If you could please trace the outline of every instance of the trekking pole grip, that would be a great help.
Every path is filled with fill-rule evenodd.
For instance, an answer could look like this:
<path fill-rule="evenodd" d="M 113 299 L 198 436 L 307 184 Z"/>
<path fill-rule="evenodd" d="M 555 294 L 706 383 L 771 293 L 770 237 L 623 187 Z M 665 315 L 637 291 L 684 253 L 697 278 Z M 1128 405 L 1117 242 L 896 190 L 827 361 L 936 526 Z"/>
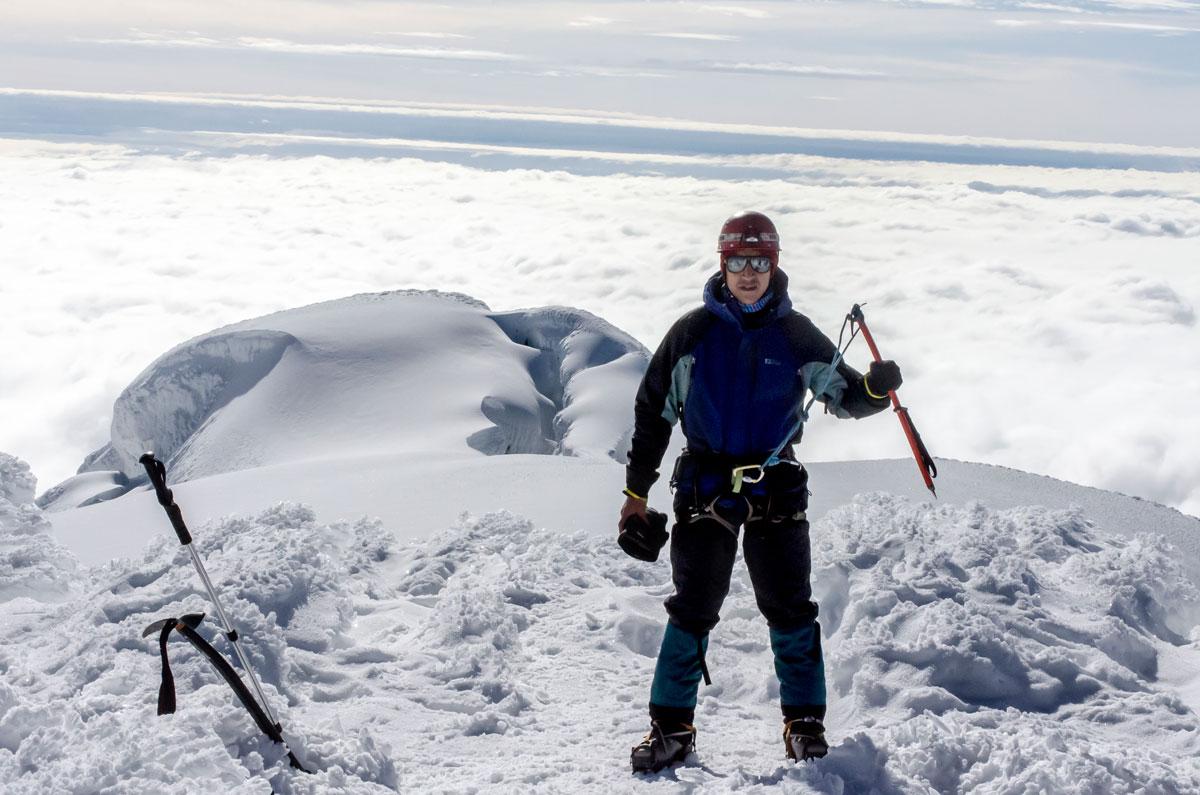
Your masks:
<path fill-rule="evenodd" d="M 166 485 L 166 474 L 165 465 L 157 459 L 152 451 L 148 451 L 141 456 L 139 461 L 145 469 L 152 485 L 155 490 L 158 501 L 166 512 L 173 528 L 182 546 L 187 546 L 193 542 L 183 518 L 181 510 L 174 501 L 172 492 Z"/>

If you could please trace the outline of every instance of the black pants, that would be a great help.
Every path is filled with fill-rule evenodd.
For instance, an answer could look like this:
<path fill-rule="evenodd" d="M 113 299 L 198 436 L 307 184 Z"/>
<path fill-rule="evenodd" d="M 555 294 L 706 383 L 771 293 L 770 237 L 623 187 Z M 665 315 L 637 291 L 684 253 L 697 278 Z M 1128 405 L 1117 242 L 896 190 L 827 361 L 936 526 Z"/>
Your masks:
<path fill-rule="evenodd" d="M 797 519 L 790 521 L 748 521 L 745 526 L 743 549 L 759 609 L 768 620 L 776 673 L 780 683 L 781 707 L 785 720 L 802 717 L 825 718 L 826 690 L 817 604 L 811 601 L 810 573 L 811 563 L 807 521 Z M 649 707 L 651 719 L 692 725 L 710 632 L 719 620 L 719 611 L 728 591 L 737 548 L 737 530 L 711 518 L 678 521 L 672 533 L 671 557 L 675 592 L 665 601 L 670 618 L 657 660 Z"/>
<path fill-rule="evenodd" d="M 720 610 L 728 591 L 740 536 L 758 606 L 768 623 L 784 718 L 825 716 L 826 693 L 817 605 L 811 601 L 811 563 L 807 506 L 807 474 L 794 460 L 768 468 L 763 478 L 734 494 L 731 485 L 731 468 L 747 463 L 709 454 L 696 454 L 688 451 L 677 460 L 672 479 L 676 520 L 671 536 L 672 575 L 675 591 L 665 602 L 670 618 L 656 665 L 650 705 L 651 718 L 692 724 L 699 683 L 704 674 L 708 632 L 718 623 Z"/>
<path fill-rule="evenodd" d="M 811 599 L 811 560 L 808 522 L 804 520 L 773 522 L 760 520 L 747 522 L 743 534 L 743 549 L 758 607 L 772 628 L 787 631 L 814 621 L 818 609 Z M 705 635 L 717 624 L 721 607 L 728 592 L 738 541 L 736 533 L 713 519 L 699 518 L 692 521 L 677 521 L 672 532 L 670 553 L 675 591 L 665 602 L 671 622 L 693 634 Z"/>
<path fill-rule="evenodd" d="M 685 451 L 676 462 L 673 474 L 675 524 L 671 536 L 671 558 L 675 593 L 665 602 L 672 622 L 695 635 L 706 635 L 718 622 L 720 609 L 728 590 L 740 531 L 744 524 L 743 549 L 759 608 L 772 628 L 787 630 L 812 622 L 816 615 L 809 582 L 811 564 L 807 507 L 807 472 L 787 454 L 789 461 L 767 468 L 760 479 L 733 492 L 731 481 L 732 468 L 748 463 L 713 454 Z"/>

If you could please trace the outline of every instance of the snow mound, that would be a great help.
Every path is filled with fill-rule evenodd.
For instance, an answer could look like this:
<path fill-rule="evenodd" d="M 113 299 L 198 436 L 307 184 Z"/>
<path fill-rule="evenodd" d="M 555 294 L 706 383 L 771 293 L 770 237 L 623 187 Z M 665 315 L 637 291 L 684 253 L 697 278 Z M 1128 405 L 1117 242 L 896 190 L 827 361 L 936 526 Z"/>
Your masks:
<path fill-rule="evenodd" d="M 632 422 L 632 399 L 649 353 L 634 339 L 587 312 L 561 308 L 491 314 L 484 304 L 464 296 L 435 292 L 401 291 L 357 296 L 286 311 L 229 326 L 184 343 L 158 358 L 124 390 L 115 403 L 110 443 L 87 457 L 80 472 L 116 470 L 135 485 L 145 480 L 137 459 L 150 448 L 167 463 L 176 481 L 297 461 L 401 452 L 558 453 L 623 459 Z M 78 491 L 78 484 L 62 484 L 66 492 Z"/>
<path fill-rule="evenodd" d="M 864 706 L 896 706 L 910 714 L 990 707 L 1049 713 L 1095 703 L 1098 696 L 1127 711 L 1144 696 L 1141 682 L 1157 678 L 1156 640 L 1181 646 L 1200 615 L 1200 597 L 1160 536 L 1100 540 L 1078 512 L 1029 508 L 993 513 L 977 504 L 964 508 L 908 506 L 889 496 L 874 495 L 829 513 L 815 551 L 826 630 L 840 638 L 838 653 L 829 657 L 832 678 Z"/>
<path fill-rule="evenodd" d="M 52 528 L 33 501 L 37 481 L 26 463 L 8 454 L 0 453 L 0 603 L 23 597 L 39 600 L 56 601 L 65 598 L 70 592 L 76 565 L 73 555 L 52 536 Z"/>
<path fill-rule="evenodd" d="M 643 564 L 624 556 L 610 536 L 540 527 L 510 512 L 469 515 L 429 538 L 400 544 L 376 522 L 320 524 L 310 509 L 285 503 L 251 518 L 227 518 L 200 528 L 196 540 L 295 749 L 321 771 L 315 778 L 292 772 L 208 667 L 181 642 L 173 646 L 181 701 L 175 717 L 154 717 L 158 662 L 152 642 L 140 639 L 140 629 L 159 616 L 209 609 L 184 552 L 164 535 L 138 562 L 120 561 L 87 572 L 77 601 L 19 616 L 0 613 L 0 776 L 32 792 L 68 778 L 128 789 L 261 791 L 268 780 L 275 791 L 642 791 L 648 784 L 718 792 L 776 787 L 782 792 L 1188 792 L 1200 789 L 1200 719 L 1166 675 L 1165 659 L 1197 668 L 1197 595 L 1161 537 L 1105 538 L 1076 511 L 933 506 L 870 493 L 814 522 L 814 585 L 820 599 L 830 686 L 830 757 L 804 766 L 783 761 L 777 691 L 767 630 L 740 562 L 707 656 L 714 685 L 701 688 L 697 714 L 701 753 L 688 764 L 642 781 L 627 774 L 627 750 L 645 730 L 647 697 L 671 586 L 668 563 Z M 160 750 L 185 744 L 197 752 L 190 765 Z M 63 634 L 65 619 L 86 629 Z"/>
<path fill-rule="evenodd" d="M 1160 654 L 1169 647 L 1196 646 L 1200 597 L 1162 537 L 1103 538 L 1079 512 L 1029 508 L 992 512 L 977 504 L 962 508 L 916 505 L 877 493 L 828 513 L 814 533 L 814 577 L 828 642 L 827 667 L 832 689 L 844 699 L 836 712 L 841 720 L 884 730 L 867 734 L 878 747 L 889 749 L 889 774 L 906 785 L 945 791 L 1185 791 L 1200 787 L 1200 764 L 1179 765 L 1179 753 L 1193 760 L 1200 743 L 1200 720 L 1170 689 L 1157 687 Z M 1153 748 L 1130 740 L 1154 736 Z"/>

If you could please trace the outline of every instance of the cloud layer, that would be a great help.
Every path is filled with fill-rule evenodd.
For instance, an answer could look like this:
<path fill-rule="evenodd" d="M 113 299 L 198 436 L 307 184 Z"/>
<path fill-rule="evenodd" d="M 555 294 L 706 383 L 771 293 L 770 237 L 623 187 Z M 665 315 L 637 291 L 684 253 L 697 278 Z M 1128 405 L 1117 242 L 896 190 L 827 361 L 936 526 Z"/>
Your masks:
<path fill-rule="evenodd" d="M 739 123 L 710 123 L 643 115 L 482 104 L 347 100 L 309 96 L 289 97 L 238 94 L 128 93 L 14 89 L 0 87 L 0 135 L 35 136 L 70 134 L 133 144 L 154 152 L 204 150 L 244 151 L 251 146 L 304 146 L 310 151 L 357 151 L 391 155 L 405 148 L 517 153 L 525 158 L 539 152 L 550 158 L 606 157 L 618 162 L 700 162 L 790 173 L 785 161 L 794 154 L 891 160 L 1179 171 L 1200 170 L 1200 148 L 1143 146 L 1123 144 L 807 128 Z M 616 69 L 605 77 L 629 77 L 628 73 Z M 828 101 L 835 97 L 815 96 L 809 99 Z"/>
<path fill-rule="evenodd" d="M 1200 411 L 1200 340 L 1195 319 L 1200 297 L 1200 185 L 1195 174 L 855 161 L 793 156 L 772 158 L 782 179 L 612 173 L 586 175 L 528 167 L 504 170 L 403 158 L 149 156 L 119 147 L 0 141 L 0 332 L 6 342 L 0 374 L 0 448 L 28 459 L 46 486 L 71 473 L 84 454 L 106 439 L 114 396 L 156 355 L 195 334 L 265 312 L 354 293 L 404 287 L 452 289 L 472 294 L 499 310 L 562 303 L 593 311 L 654 347 L 673 319 L 698 302 L 700 285 L 715 266 L 714 233 L 728 213 L 750 206 L 769 212 L 779 223 L 796 305 L 834 336 L 849 305 L 863 301 L 884 353 L 899 360 L 906 373 L 905 397 L 934 455 L 1002 464 L 1142 496 L 1200 514 Z M 904 437 L 887 417 L 863 423 L 815 422 L 804 446 L 810 460 L 905 456 Z M 849 358 L 861 367 L 867 353 L 860 347 Z"/>
<path fill-rule="evenodd" d="M 205 36 L 170 33 L 148 34 L 139 32 L 134 37 L 114 39 L 81 39 L 81 43 L 179 49 L 244 50 L 296 55 L 375 56 L 424 59 L 497 61 L 524 60 L 520 55 L 493 51 L 420 47 L 401 47 L 386 44 L 345 42 L 341 43 L 291 41 L 285 39 L 243 36 L 230 39 L 213 38 Z M 412 33 L 406 35 L 424 38 L 448 38 L 454 34 Z"/>

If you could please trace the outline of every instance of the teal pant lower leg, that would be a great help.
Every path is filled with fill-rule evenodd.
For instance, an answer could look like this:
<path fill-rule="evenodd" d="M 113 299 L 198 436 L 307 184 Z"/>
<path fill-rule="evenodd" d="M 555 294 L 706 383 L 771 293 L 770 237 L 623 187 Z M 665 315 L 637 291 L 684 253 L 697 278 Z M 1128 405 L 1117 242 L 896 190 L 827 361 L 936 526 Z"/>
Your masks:
<path fill-rule="evenodd" d="M 701 657 L 707 650 L 708 634 L 697 635 L 682 629 L 673 623 L 668 622 L 658 657 L 651 691 L 650 704 L 651 717 L 657 720 L 670 720 L 676 722 L 691 723 L 697 701 L 697 692 L 702 676 Z"/>
<path fill-rule="evenodd" d="M 785 718 L 813 717 L 824 718 L 826 703 L 826 689 L 819 623 L 813 622 L 788 630 L 770 629 L 770 636 L 777 676 L 780 684 L 781 704 Z"/>

